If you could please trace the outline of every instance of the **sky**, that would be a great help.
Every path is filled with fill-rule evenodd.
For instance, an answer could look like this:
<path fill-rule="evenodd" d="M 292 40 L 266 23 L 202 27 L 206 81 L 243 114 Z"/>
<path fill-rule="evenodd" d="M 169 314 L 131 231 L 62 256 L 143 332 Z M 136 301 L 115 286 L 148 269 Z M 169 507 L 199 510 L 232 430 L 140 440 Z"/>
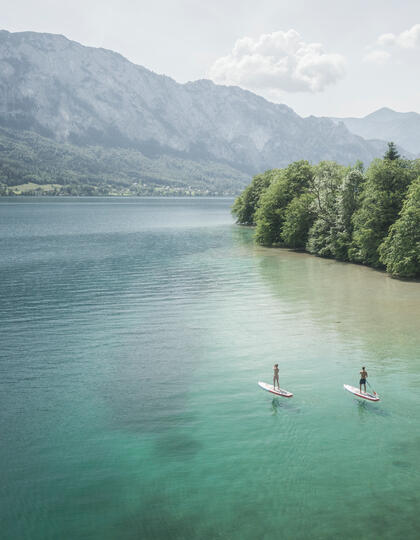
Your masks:
<path fill-rule="evenodd" d="M 70 2 L 52 0 L 0 0 L 0 28 L 13 32 L 27 30 L 60 34 L 86 45 L 110 49 L 120 53 L 131 61 L 159 73 L 168 75 L 180 83 L 207 77 L 220 84 L 234 84 L 255 92 L 274 102 L 287 104 L 302 116 L 364 116 L 381 107 L 388 107 L 401 112 L 420 111 L 420 0 L 213 0 L 209 2 L 186 0 L 74 0 Z"/>

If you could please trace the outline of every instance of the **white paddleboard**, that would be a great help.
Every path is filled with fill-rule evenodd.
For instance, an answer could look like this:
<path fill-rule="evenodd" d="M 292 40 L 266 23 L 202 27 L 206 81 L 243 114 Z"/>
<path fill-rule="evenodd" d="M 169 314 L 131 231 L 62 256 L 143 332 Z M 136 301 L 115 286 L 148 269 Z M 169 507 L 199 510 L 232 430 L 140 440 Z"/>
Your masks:
<path fill-rule="evenodd" d="M 359 388 L 344 384 L 344 388 L 351 393 L 357 396 L 358 397 L 371 401 L 376 401 L 374 402 L 380 401 L 380 397 L 376 394 L 365 392 L 360 392 Z"/>
<path fill-rule="evenodd" d="M 258 384 L 261 388 L 275 395 L 289 398 L 293 396 L 293 394 L 284 389 L 278 388 L 275 389 L 273 385 L 263 382 L 259 381 Z"/>

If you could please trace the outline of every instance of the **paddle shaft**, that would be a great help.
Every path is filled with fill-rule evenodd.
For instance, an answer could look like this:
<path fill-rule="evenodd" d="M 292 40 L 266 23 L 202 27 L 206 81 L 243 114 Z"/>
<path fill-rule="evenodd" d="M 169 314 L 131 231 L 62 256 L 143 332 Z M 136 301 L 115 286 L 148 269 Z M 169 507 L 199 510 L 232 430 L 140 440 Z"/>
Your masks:
<path fill-rule="evenodd" d="M 376 391 L 374 391 L 374 390 L 368 381 L 366 380 L 367 383 L 372 391 L 373 391 L 374 395 L 377 395 Z"/>

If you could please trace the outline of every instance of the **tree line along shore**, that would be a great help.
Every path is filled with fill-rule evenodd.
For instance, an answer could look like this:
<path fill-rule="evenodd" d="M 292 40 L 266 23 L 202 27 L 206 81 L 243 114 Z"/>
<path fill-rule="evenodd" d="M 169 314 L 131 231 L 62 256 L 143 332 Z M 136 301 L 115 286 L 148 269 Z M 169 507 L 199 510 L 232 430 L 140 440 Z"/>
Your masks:
<path fill-rule="evenodd" d="M 304 160 L 292 163 L 285 168 L 269 170 L 254 177 L 251 183 L 235 200 L 232 210 L 238 224 L 255 226 L 255 241 L 264 246 L 286 247 L 306 251 L 314 255 L 362 264 L 384 269 L 393 277 L 420 278 L 420 159 L 410 160 L 401 158 L 394 144 L 388 142 L 388 150 L 382 159 L 375 159 L 366 171 L 360 161 L 352 167 L 346 167 L 331 161 L 323 161 L 315 166 Z"/>

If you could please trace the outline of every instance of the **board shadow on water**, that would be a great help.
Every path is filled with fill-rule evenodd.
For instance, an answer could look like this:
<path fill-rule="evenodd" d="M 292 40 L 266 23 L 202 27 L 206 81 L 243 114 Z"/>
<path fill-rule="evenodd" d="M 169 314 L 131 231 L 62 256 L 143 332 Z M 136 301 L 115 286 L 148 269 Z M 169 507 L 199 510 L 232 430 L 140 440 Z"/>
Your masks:
<path fill-rule="evenodd" d="M 286 411 L 292 413 L 300 413 L 301 409 L 297 407 L 288 401 L 282 400 L 278 398 L 273 398 L 271 404 L 271 410 L 273 415 L 275 415 L 282 411 Z"/>
<path fill-rule="evenodd" d="M 386 410 L 382 408 L 375 403 L 370 403 L 366 401 L 361 401 L 355 398 L 354 401 L 357 405 L 357 408 L 360 416 L 362 417 L 366 415 L 375 415 L 385 417 L 391 416 L 391 414 Z"/>

